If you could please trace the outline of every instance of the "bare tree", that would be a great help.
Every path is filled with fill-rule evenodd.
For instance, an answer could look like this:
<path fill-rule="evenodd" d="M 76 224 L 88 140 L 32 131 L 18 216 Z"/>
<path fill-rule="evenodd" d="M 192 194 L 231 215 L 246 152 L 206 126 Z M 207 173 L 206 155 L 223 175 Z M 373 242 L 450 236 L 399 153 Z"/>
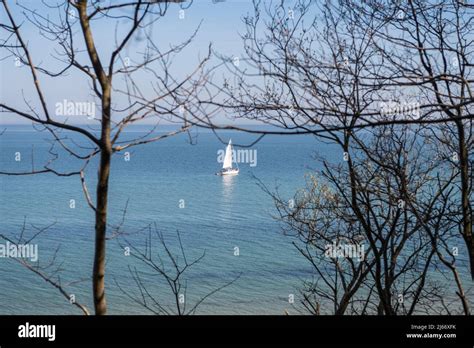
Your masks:
<path fill-rule="evenodd" d="M 189 299 L 191 298 L 188 294 L 188 279 L 189 275 L 205 257 L 205 251 L 198 257 L 191 259 L 187 255 L 182 241 L 180 232 L 176 231 L 176 250 L 169 245 L 165 238 L 164 234 L 158 230 L 156 223 L 146 229 L 148 234 L 143 248 L 138 247 L 126 239 L 119 243 L 123 249 L 130 248 L 130 255 L 144 265 L 148 269 L 161 278 L 169 289 L 172 305 L 166 303 L 163 299 L 163 294 L 156 296 L 152 288 L 157 286 L 155 281 L 154 286 L 148 283 L 144 277 L 143 271 L 139 271 L 136 267 L 128 266 L 130 274 L 138 290 L 138 295 L 135 294 L 123 288 L 116 279 L 116 283 L 120 290 L 135 303 L 154 314 L 161 315 L 188 315 L 195 314 L 199 306 L 208 298 L 232 284 L 240 278 L 240 274 L 235 277 L 231 280 L 209 291 L 202 296 L 196 299 L 194 303 L 188 304 Z"/>
<path fill-rule="evenodd" d="M 84 165 L 74 172 L 60 172 L 49 163 L 42 169 L 24 173 L 3 173 L 13 175 L 44 173 L 80 176 L 88 204 L 95 212 L 96 249 L 93 277 L 96 314 L 105 314 L 106 308 L 104 288 L 108 185 L 112 155 L 128 148 L 187 131 L 191 125 L 214 129 L 235 129 L 258 134 L 257 141 L 267 134 L 311 134 L 338 147 L 336 165 L 324 159 L 323 185 L 310 183 L 309 197 L 299 198 L 301 203 L 296 212 L 287 210 L 282 201 L 275 197 L 280 216 L 299 237 L 299 250 L 316 267 L 320 285 L 311 288 L 304 303 L 311 312 L 320 313 L 321 307 L 315 295 L 330 302 L 335 313 L 411 314 L 429 309 L 435 300 L 441 311 L 446 310 L 438 285 L 426 282 L 432 265 L 453 279 L 464 314 L 469 314 L 469 303 L 450 243 L 461 235 L 467 248 L 474 280 L 474 245 L 472 231 L 472 154 L 473 150 L 472 77 L 472 4 L 457 1 L 426 3 L 420 0 L 411 0 L 406 3 L 378 1 L 364 2 L 298 0 L 294 6 L 283 0 L 277 3 L 254 0 L 254 13 L 243 18 L 247 30 L 242 36 L 245 52 L 242 57 L 219 56 L 221 64 L 205 72 L 203 67 L 210 55 L 201 60 L 194 71 L 180 80 L 173 78 L 170 67 L 171 57 L 183 50 L 193 38 L 165 52 L 161 52 L 144 29 L 165 13 L 169 4 L 143 1 L 108 4 L 67 1 L 57 7 L 61 14 L 75 11 L 77 18 L 61 17 L 59 24 L 26 8 L 27 17 L 61 45 L 65 68 L 56 73 L 35 65 L 7 4 L 3 1 L 10 23 L 1 27 L 11 35 L 2 45 L 30 68 L 40 105 L 40 113 L 25 99 L 28 112 L 0 103 L 1 108 L 45 127 L 63 150 L 83 161 Z M 77 69 L 84 73 L 101 105 L 98 134 L 88 128 L 54 120 L 49 112 L 37 75 L 58 76 L 70 69 Z M 112 20 L 126 19 L 131 26 L 106 59 L 97 52 L 90 24 L 97 20 Z M 343 238 L 354 243 L 360 235 L 368 242 L 367 258 L 358 264 L 349 259 L 328 261 L 320 258 L 326 241 Z M 120 141 L 125 126 L 159 115 L 180 125 L 174 133 L 156 136 L 151 132 L 143 138 Z M 147 44 L 143 60 L 130 65 L 118 67 L 125 59 L 121 52 L 136 33 L 145 34 Z M 243 119 L 250 119 L 272 126 L 273 130 L 254 130 L 233 126 L 215 126 L 211 116 L 222 112 Z M 87 189 L 84 170 L 88 163 L 97 156 L 100 163 L 95 205 Z M 90 144 L 87 152 L 74 149 L 58 134 L 57 129 L 82 135 Z M 144 70 L 157 81 L 151 96 L 142 90 L 133 75 Z M 88 63 L 80 62 L 73 27 L 80 26 Z M 128 97 L 128 106 L 113 108 L 112 93 Z M 111 78 L 118 75 L 125 79 L 118 87 Z M 211 79 L 223 70 L 223 79 Z M 363 290 L 368 294 L 364 299 L 358 296 Z"/>
<path fill-rule="evenodd" d="M 68 287 L 71 283 L 64 284 L 61 279 L 61 272 L 63 271 L 62 264 L 58 259 L 58 255 L 60 250 L 59 246 L 55 249 L 51 258 L 45 263 L 40 262 L 38 255 L 36 255 L 37 260 L 28 261 L 25 257 L 15 257 L 11 259 L 16 262 L 26 269 L 35 274 L 49 285 L 55 288 L 67 301 L 81 310 L 86 315 L 90 315 L 89 309 L 84 305 L 77 301 L 75 296 L 67 290 Z M 1 239 L 7 242 L 17 250 L 24 250 L 25 247 L 33 246 L 33 244 L 38 237 L 46 232 L 52 227 L 54 226 L 54 223 L 41 228 L 34 225 L 31 225 L 33 232 L 30 236 L 27 236 L 28 232 L 27 230 L 26 217 L 18 236 L 15 238 L 5 235 L 7 234 L 0 233 L 0 239 Z M 76 280 L 74 283 L 86 280 L 84 279 L 80 280 Z"/>
<path fill-rule="evenodd" d="M 419 120 L 430 121 L 432 125 L 433 135 L 439 145 L 438 153 L 448 161 L 457 172 L 456 180 L 452 183 L 456 189 L 451 193 L 459 198 L 459 214 L 457 219 L 460 234 L 464 240 L 470 260 L 472 280 L 474 277 L 474 239 L 472 225 L 473 215 L 472 158 L 474 149 L 473 126 L 473 68 L 472 37 L 474 6 L 467 1 L 438 1 L 427 3 L 423 1 L 414 1 L 388 3 L 383 6 L 369 5 L 358 7 L 353 11 L 355 20 L 371 28 L 374 37 L 373 44 L 379 53 L 380 61 L 384 68 L 374 74 L 373 79 L 387 91 L 402 90 L 417 96 L 427 111 L 420 114 Z M 441 118 L 447 122 L 438 122 Z"/>
<path fill-rule="evenodd" d="M 431 145 L 419 141 L 419 133 L 426 129 L 413 130 L 399 126 L 386 126 L 374 130 L 368 142 L 355 138 L 357 145 L 353 145 L 353 166 L 351 170 L 340 162 L 322 159 L 323 169 L 320 174 L 310 176 L 306 187 L 290 200 L 284 198 L 266 189 L 273 198 L 279 213 L 277 219 L 283 223 L 285 233 L 296 238 L 294 244 L 315 270 L 314 280 L 304 283 L 302 303 L 307 310 L 314 314 L 327 313 L 329 304 L 333 314 L 398 314 L 441 313 L 448 314 L 453 312 L 470 314 L 470 301 L 464 288 L 456 264 L 456 257 L 449 246 L 459 238 L 453 230 L 456 225 L 455 221 L 449 219 L 456 204 L 450 194 L 455 174 L 447 181 L 437 173 L 441 160 L 437 160 L 427 163 L 424 158 Z M 433 268 L 441 279 L 454 280 L 454 288 L 443 289 L 442 281 L 433 278 Z M 443 304 L 446 299 L 459 298 L 457 306 L 453 302 L 449 313 Z M 351 176 L 355 178 L 355 200 L 351 195 Z"/>
<path fill-rule="evenodd" d="M 339 209 L 350 209 L 341 226 L 349 231 L 355 229 L 366 237 L 375 262 L 370 270 L 372 285 L 369 291 L 377 295 L 377 312 L 388 314 L 413 314 L 424 298 L 439 299 L 438 293 L 427 289 L 426 278 L 435 258 L 454 279 L 463 313 L 469 314 L 469 304 L 459 275 L 455 257 L 449 249 L 447 241 L 455 240 L 452 231 L 458 227 L 471 256 L 472 252 L 472 177 L 469 173 L 469 155 L 472 151 L 472 97 L 469 93 L 472 83 L 470 58 L 472 41 L 465 39 L 471 25 L 472 7 L 453 1 L 442 7 L 442 1 L 433 6 L 421 1 L 409 1 L 401 15 L 399 2 L 365 2 L 360 5 L 344 1 L 325 1 L 319 4 L 302 0 L 293 5 L 284 1 L 274 4 L 254 0 L 254 13 L 244 18 L 247 29 L 243 36 L 245 54 L 237 65 L 228 57 L 222 57 L 223 65 L 231 74 L 218 89 L 224 101 L 203 100 L 202 104 L 224 109 L 246 119 L 258 120 L 288 134 L 313 134 L 339 148 L 341 164 L 334 168 L 325 162 L 325 176 L 345 207 L 331 207 L 333 218 L 338 217 Z M 331 274 L 340 278 L 327 283 L 324 292 L 335 306 L 335 312 L 341 307 L 341 296 L 352 295 L 352 288 L 344 285 L 340 275 L 345 274 L 350 285 L 362 274 L 352 266 L 340 272 L 338 262 L 322 264 L 332 269 Z M 309 217 L 284 210 L 283 218 L 288 218 L 297 232 L 315 222 L 311 214 L 322 214 L 322 210 L 308 210 Z M 334 226 L 325 225 L 319 242 L 324 242 L 327 233 L 336 239 L 340 230 L 338 219 Z M 450 72 L 447 53 L 455 54 L 463 63 Z M 310 243 L 311 250 L 322 250 L 323 244 L 312 245 L 311 233 L 306 229 L 302 239 Z M 398 305 L 393 297 L 401 295 L 406 299 L 407 292 L 411 298 L 410 304 Z M 420 141 L 431 142 L 434 146 L 421 148 L 415 144 Z M 305 247 L 300 249 L 309 261 L 314 261 Z M 412 282 L 404 285 L 400 281 L 408 275 Z M 404 136 L 407 131 L 415 133 L 417 139 Z M 321 312 L 319 304 L 311 308 L 313 312 Z M 427 157 L 436 157 L 436 167 Z M 352 240 L 353 234 L 347 231 L 347 240 Z M 312 203 L 318 206 L 319 193 Z M 408 246 L 415 250 L 405 255 Z M 423 175 L 432 175 L 435 179 L 426 179 Z M 406 206 L 397 209 L 397 201 Z M 429 309 L 429 300 L 423 307 Z"/>
<path fill-rule="evenodd" d="M 184 1 L 134 1 L 106 2 L 95 0 L 68 0 L 47 7 L 49 11 L 56 11 L 56 16 L 46 16 L 40 12 L 16 3 L 26 20 L 36 26 L 43 38 L 54 43 L 58 49 L 55 55 L 60 68 L 52 69 L 38 62 L 22 34 L 21 27 L 13 14 L 7 1 L 1 2 L 9 23 L 0 25 L 7 37 L 0 45 L 30 70 L 38 102 L 33 104 L 30 96 L 24 99 L 26 108 L 13 107 L 7 100 L 0 103 L 1 110 L 27 120 L 49 132 L 55 140 L 54 146 L 82 163 L 76 171 L 62 171 L 53 165 L 59 158 L 57 151 L 52 153 L 52 158 L 40 169 L 33 168 L 27 172 L 0 172 L 6 175 L 24 175 L 51 173 L 61 176 L 79 176 L 86 199 L 95 216 L 95 251 L 92 277 L 95 314 L 106 314 L 105 276 L 109 186 L 112 156 L 132 147 L 157 141 L 189 130 L 189 125 L 186 121 L 186 107 L 193 95 L 206 81 L 204 67 L 209 57 L 209 53 L 198 61 L 194 69 L 179 78 L 173 75 L 172 62 L 174 57 L 187 47 L 195 36 L 195 31 L 182 43 L 170 45 L 168 49 L 162 50 L 152 37 L 152 26 L 166 14 L 172 3 L 180 3 Z M 75 69 L 87 80 L 100 110 L 100 115 L 94 119 L 95 127 L 77 125 L 69 120 L 58 119 L 50 110 L 51 101 L 42 87 L 42 79 L 59 79 Z M 99 53 L 93 27 L 98 20 L 115 28 L 114 46 L 110 52 L 104 50 Z M 123 131 L 129 126 L 146 120 L 155 120 L 156 126 L 143 136 L 133 139 L 124 136 Z M 94 198 L 87 188 L 85 170 L 91 161 L 98 161 L 98 179 Z M 146 37 L 143 57 L 136 55 L 125 56 L 124 52 L 132 41 L 140 35 Z M 155 133 L 156 127 L 165 121 L 176 123 L 176 130 L 166 133 Z M 145 88 L 145 83 L 136 79 L 144 71 L 147 75 L 152 88 Z M 81 136 L 86 144 L 78 144 L 67 135 L 74 133 Z"/>

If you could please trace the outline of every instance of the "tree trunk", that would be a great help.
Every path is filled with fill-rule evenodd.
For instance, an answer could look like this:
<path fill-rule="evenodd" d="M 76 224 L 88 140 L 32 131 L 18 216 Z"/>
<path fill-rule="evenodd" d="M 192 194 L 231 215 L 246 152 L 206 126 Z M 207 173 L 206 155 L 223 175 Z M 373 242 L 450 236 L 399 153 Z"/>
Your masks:
<path fill-rule="evenodd" d="M 462 226 L 462 234 L 468 250 L 470 265 L 471 277 L 474 281 L 474 243 L 472 227 L 472 211 L 471 204 L 469 200 L 470 194 L 469 158 L 468 151 L 466 144 L 464 127 L 462 121 L 458 121 L 457 124 L 459 140 L 459 159 L 461 178 L 461 201 L 463 221 Z"/>
<path fill-rule="evenodd" d="M 106 249 L 106 237 L 108 192 L 111 157 L 111 152 L 105 149 L 104 148 L 101 152 L 98 183 L 97 186 L 97 200 L 95 222 L 95 250 L 93 270 L 93 294 L 95 311 L 96 315 L 105 315 L 107 310 L 105 291 L 105 271 Z"/>
<path fill-rule="evenodd" d="M 106 244 L 107 210 L 108 193 L 110 169 L 112 153 L 112 148 L 110 136 L 111 104 L 111 94 L 112 76 L 107 76 L 104 70 L 96 49 L 87 14 L 87 0 L 79 0 L 77 4 L 81 26 L 90 60 L 101 86 L 102 92 L 101 100 L 102 104 L 100 151 L 101 152 L 96 195 L 95 228 L 95 249 L 92 279 L 93 285 L 93 293 L 95 312 L 96 315 L 105 315 L 107 310 L 105 291 L 105 278 Z"/>
<path fill-rule="evenodd" d="M 93 290 L 95 311 L 96 315 L 105 315 L 107 310 L 105 291 L 105 272 L 106 250 L 107 207 L 110 170 L 112 153 L 112 148 L 110 136 L 110 126 L 111 80 L 109 79 L 105 86 L 102 98 L 101 142 L 101 153 L 97 187 L 96 221 L 95 224 L 95 249 L 93 273 Z"/>

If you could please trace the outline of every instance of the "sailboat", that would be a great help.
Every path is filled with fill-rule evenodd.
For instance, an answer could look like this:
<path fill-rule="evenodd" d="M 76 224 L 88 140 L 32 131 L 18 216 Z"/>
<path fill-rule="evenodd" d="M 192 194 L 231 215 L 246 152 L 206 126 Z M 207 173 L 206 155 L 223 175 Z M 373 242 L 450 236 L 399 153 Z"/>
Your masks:
<path fill-rule="evenodd" d="M 238 165 L 236 168 L 232 168 L 233 156 L 233 151 L 232 147 L 231 138 L 226 148 L 223 164 L 223 167 L 221 171 L 216 174 L 219 175 L 238 175 L 239 171 Z"/>

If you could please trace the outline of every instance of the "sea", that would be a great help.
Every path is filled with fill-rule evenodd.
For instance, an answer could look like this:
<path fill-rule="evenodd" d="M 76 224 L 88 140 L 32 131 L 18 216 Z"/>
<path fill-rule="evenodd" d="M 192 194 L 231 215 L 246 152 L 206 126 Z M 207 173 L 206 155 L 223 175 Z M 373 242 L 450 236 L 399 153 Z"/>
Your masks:
<path fill-rule="evenodd" d="M 154 299 L 170 313 L 176 313 L 176 292 L 189 311 L 204 298 L 193 313 L 202 314 L 281 314 L 296 312 L 291 298 L 297 302 L 302 283 L 314 276 L 311 267 L 292 244 L 294 238 L 283 233 L 270 192 L 276 192 L 289 199 L 305 184 L 305 176 L 318 166 L 313 157 L 316 153 L 336 151 L 331 146 L 317 142 L 313 136 L 266 136 L 255 144 L 259 136 L 242 132 L 195 129 L 190 132 L 131 148 L 114 156 L 111 168 L 109 206 L 109 239 L 107 248 L 106 287 L 109 314 L 146 314 L 153 313 L 134 300 L 141 297 L 136 272 Z M 60 280 L 63 287 L 80 303 L 92 308 L 90 277 L 93 263 L 94 237 L 94 215 L 85 198 L 79 176 L 58 176 L 50 173 L 24 176 L 0 176 L 0 232 L 14 239 L 23 234 L 24 241 L 42 231 L 31 243 L 38 243 L 39 262 L 42 267 L 54 261 L 45 272 Z M 0 314 L 82 314 L 79 310 L 50 285 L 15 261 L 0 258 Z M 16 172 L 38 170 L 46 163 L 55 158 L 49 166 L 62 173 L 80 170 L 83 163 L 56 146 L 50 133 L 29 126 L 5 126 L 0 139 L 0 161 L 2 170 Z M 175 271 L 159 236 L 180 265 L 193 264 L 181 275 L 180 290 L 175 292 L 157 271 L 134 256 L 147 251 L 147 240 L 151 238 L 153 260 L 158 264 L 162 263 L 172 277 Z M 222 165 L 220 156 L 231 138 L 235 151 L 240 151 L 239 176 L 216 176 Z M 86 155 L 89 144 L 83 137 L 63 132 L 60 136 L 66 144 Z M 85 179 L 90 195 L 94 198 L 98 163 L 92 159 L 85 171 Z M 148 133 L 150 127 L 135 127 L 123 134 L 123 140 L 140 138 Z M 163 134 L 172 130 L 173 126 L 163 126 L 154 132 Z"/>
<path fill-rule="evenodd" d="M 106 292 L 109 315 L 152 314 L 159 308 L 169 314 L 176 314 L 177 300 L 185 313 L 204 314 L 261 314 L 268 315 L 301 314 L 301 292 L 304 282 L 316 279 L 313 268 L 294 246 L 294 236 L 284 234 L 271 193 L 289 200 L 305 185 L 306 176 L 321 171 L 316 156 L 341 161 L 342 155 L 339 149 L 310 135 L 287 136 L 268 135 L 259 140 L 257 135 L 243 132 L 194 129 L 189 133 L 184 133 L 155 142 L 130 148 L 114 155 L 111 169 L 109 195 L 109 217 L 106 274 Z M 91 277 L 94 247 L 94 213 L 87 204 L 79 176 L 61 176 L 45 173 L 36 175 L 16 176 L 0 175 L 0 233 L 14 240 L 22 236 L 23 240 L 38 245 L 38 263 L 44 273 L 56 280 L 78 302 L 93 310 Z M 80 310 L 48 283 L 13 259 L 0 258 L 0 314 L 82 314 Z M 59 147 L 49 132 L 28 126 L 10 125 L 0 127 L 0 167 L 2 171 L 21 172 L 41 169 L 45 163 L 60 173 L 79 171 L 84 164 Z M 215 176 L 222 166 L 222 153 L 231 139 L 235 150 L 242 150 L 238 176 Z M 62 131 L 59 136 L 63 143 L 85 155 L 91 145 L 81 136 Z M 94 201 L 97 178 L 97 159 L 92 159 L 85 170 L 85 182 Z M 147 137 L 150 127 L 139 126 L 122 133 L 122 139 L 126 141 Z M 173 126 L 160 126 L 152 135 L 163 134 L 173 130 Z M 182 273 L 175 283 L 176 269 L 173 259 Z M 159 273 L 164 270 L 168 278 Z"/>

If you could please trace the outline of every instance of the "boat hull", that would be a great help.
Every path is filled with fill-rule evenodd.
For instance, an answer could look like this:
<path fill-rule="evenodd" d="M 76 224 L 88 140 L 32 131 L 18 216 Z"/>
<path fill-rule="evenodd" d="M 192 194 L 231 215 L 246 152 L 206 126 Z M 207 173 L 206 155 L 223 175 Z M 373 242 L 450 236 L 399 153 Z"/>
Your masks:
<path fill-rule="evenodd" d="M 223 170 L 215 174 L 222 176 L 238 175 L 239 174 L 239 170 L 238 168 L 236 169 L 232 168 L 232 169 Z"/>

